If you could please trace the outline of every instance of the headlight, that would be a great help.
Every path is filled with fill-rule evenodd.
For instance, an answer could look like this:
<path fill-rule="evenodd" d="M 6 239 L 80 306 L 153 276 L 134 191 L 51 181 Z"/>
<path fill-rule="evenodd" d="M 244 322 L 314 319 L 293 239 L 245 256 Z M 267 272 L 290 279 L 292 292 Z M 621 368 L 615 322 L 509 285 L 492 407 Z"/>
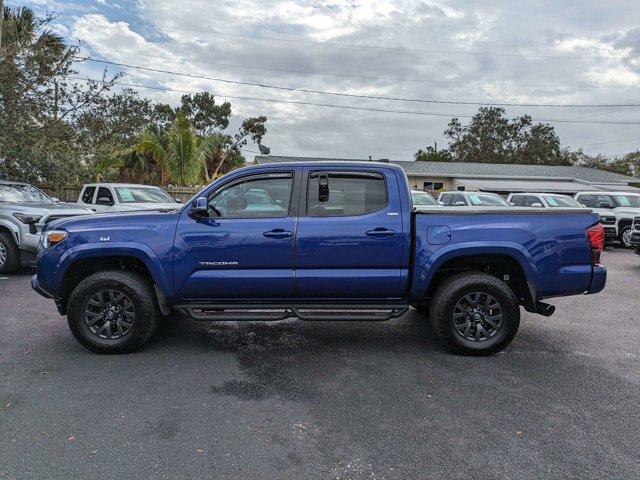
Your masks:
<path fill-rule="evenodd" d="M 27 215 L 19 213 L 13 213 L 12 215 L 16 218 L 23 223 L 28 225 L 32 225 L 37 223 L 41 220 L 42 216 L 32 215 Z"/>
<path fill-rule="evenodd" d="M 50 247 L 56 244 L 61 242 L 67 238 L 68 234 L 66 231 L 56 230 L 51 230 L 45 232 L 42 237 L 43 246 L 45 249 Z"/>

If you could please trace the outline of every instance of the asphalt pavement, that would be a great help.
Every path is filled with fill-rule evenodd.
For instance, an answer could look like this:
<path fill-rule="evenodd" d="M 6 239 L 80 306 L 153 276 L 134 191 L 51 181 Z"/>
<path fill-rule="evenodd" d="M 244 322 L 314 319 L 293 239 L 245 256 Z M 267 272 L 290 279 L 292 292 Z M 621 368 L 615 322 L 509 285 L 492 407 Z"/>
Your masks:
<path fill-rule="evenodd" d="M 29 272 L 0 278 L 0 478 L 224 479 L 425 479 L 429 478 L 510 479 L 549 478 L 609 479 L 640 478 L 640 256 L 617 248 L 605 254 L 610 277 L 604 293 L 550 300 L 558 309 L 551 318 L 525 314 L 516 340 L 503 352 L 488 358 L 467 358 L 445 352 L 415 310 L 396 320 L 380 323 L 282 321 L 268 323 L 198 322 L 176 315 L 170 318 L 142 352 L 119 356 L 101 356 L 86 351 L 74 340 L 52 302 L 31 292 Z"/>

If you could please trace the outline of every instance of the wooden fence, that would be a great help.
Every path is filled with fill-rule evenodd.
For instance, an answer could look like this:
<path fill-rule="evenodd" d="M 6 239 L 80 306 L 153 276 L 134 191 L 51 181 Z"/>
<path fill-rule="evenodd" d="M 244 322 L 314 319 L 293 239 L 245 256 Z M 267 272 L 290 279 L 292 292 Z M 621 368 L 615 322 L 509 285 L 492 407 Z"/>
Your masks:
<path fill-rule="evenodd" d="M 76 186 L 55 187 L 47 186 L 39 186 L 40 189 L 49 195 L 58 199 L 63 202 L 77 202 L 82 186 Z M 186 187 L 171 186 L 167 187 L 161 187 L 165 191 L 173 198 L 179 198 L 182 202 L 186 202 L 202 189 L 199 187 Z"/>

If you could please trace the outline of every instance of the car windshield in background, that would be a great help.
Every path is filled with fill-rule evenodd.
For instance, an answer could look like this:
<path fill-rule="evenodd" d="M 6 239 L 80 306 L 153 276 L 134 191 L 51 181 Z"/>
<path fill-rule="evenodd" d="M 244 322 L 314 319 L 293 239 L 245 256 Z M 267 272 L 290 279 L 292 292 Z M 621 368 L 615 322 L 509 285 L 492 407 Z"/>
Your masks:
<path fill-rule="evenodd" d="M 478 194 L 475 193 L 467 195 L 472 205 L 477 206 L 510 206 L 508 202 L 498 195 L 484 194 Z"/>
<path fill-rule="evenodd" d="M 567 207 L 584 208 L 584 206 L 575 200 L 571 198 L 563 196 L 547 196 L 543 198 L 545 198 L 547 203 L 549 207 L 553 208 L 562 207 Z"/>
<path fill-rule="evenodd" d="M 428 194 L 424 192 L 411 192 L 412 201 L 414 206 L 432 206 L 437 205 L 434 199 Z"/>
<path fill-rule="evenodd" d="M 175 203 L 173 199 L 167 195 L 164 191 L 156 187 L 114 187 L 120 203 Z"/>
<path fill-rule="evenodd" d="M 50 204 L 54 202 L 46 195 L 38 189 L 32 186 L 26 185 L 0 184 L 0 202 L 11 203 L 33 203 Z"/>
<path fill-rule="evenodd" d="M 640 208 L 640 196 L 632 195 L 614 195 L 617 201 L 621 207 L 627 207 Z"/>

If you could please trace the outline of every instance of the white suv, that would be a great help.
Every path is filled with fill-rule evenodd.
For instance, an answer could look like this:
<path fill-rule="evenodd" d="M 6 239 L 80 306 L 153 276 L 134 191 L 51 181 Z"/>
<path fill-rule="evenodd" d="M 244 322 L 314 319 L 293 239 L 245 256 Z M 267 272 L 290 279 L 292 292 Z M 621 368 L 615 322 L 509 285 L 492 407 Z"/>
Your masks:
<path fill-rule="evenodd" d="M 595 211 L 604 211 L 609 213 L 613 213 L 616 217 L 616 224 L 618 235 L 618 239 L 622 245 L 628 248 L 631 247 L 630 241 L 633 222 L 635 217 L 640 215 L 640 194 L 636 193 L 622 192 L 590 191 L 586 192 L 579 192 L 573 197 L 585 207 L 591 208 Z"/>
<path fill-rule="evenodd" d="M 587 208 L 572 197 L 566 195 L 551 193 L 513 193 L 508 196 L 507 200 L 511 205 L 519 207 L 556 208 L 562 207 L 569 208 Z M 600 214 L 601 221 L 605 235 L 605 241 L 609 244 L 613 242 L 617 237 L 616 216 L 611 212 L 604 210 L 592 209 Z"/>

